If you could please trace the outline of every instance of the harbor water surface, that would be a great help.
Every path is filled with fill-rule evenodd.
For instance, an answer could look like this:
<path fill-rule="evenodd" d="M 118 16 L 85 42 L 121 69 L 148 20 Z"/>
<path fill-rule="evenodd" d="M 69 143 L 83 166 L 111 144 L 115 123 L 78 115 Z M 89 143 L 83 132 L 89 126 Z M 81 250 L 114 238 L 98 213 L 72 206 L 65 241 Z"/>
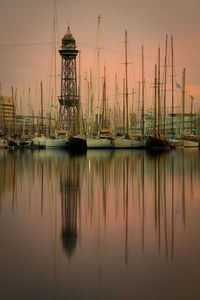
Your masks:
<path fill-rule="evenodd" d="M 200 153 L 198 149 L 178 150 L 154 154 L 141 150 L 90 150 L 82 155 L 73 155 L 65 151 L 37 150 L 33 151 L 0 151 L 0 295 L 2 299 L 108 299 L 200 299 L 200 241 L 199 237 L 200 227 Z"/>

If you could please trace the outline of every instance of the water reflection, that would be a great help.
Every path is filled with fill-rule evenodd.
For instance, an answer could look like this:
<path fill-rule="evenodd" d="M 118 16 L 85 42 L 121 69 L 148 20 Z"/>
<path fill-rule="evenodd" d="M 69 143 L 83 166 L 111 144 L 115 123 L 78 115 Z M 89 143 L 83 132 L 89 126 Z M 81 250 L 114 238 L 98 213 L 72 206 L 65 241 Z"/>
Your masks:
<path fill-rule="evenodd" d="M 4 201 L 9 195 L 12 213 L 17 209 L 18 199 L 31 209 L 33 196 L 40 204 L 40 213 L 43 218 L 44 207 L 51 198 L 56 197 L 58 203 L 59 196 L 61 200 L 62 243 L 69 256 L 75 247 L 78 235 L 77 230 L 77 222 L 78 208 L 85 218 L 90 221 L 90 226 L 101 224 L 100 229 L 104 230 L 111 225 L 124 222 L 125 227 L 126 249 L 128 241 L 128 227 L 135 217 L 141 230 L 141 249 L 145 252 L 145 225 L 154 223 L 154 232 L 157 240 L 158 252 L 162 250 L 164 240 L 166 257 L 168 257 L 168 252 L 171 248 L 171 258 L 173 258 L 174 230 L 175 218 L 181 217 L 183 227 L 187 226 L 186 195 L 191 201 L 197 197 L 199 174 L 199 151 L 179 151 L 164 153 L 157 155 L 150 155 L 144 151 L 117 151 L 88 151 L 86 155 L 80 156 L 71 156 L 67 153 L 51 152 L 14 152 L 0 151 L 1 168 L 0 183 L 0 190 L 1 210 Z M 58 180 L 60 184 L 60 190 L 57 185 Z M 126 262 L 127 260 L 127 249 L 126 251 Z"/>
<path fill-rule="evenodd" d="M 123 290 L 129 293 L 132 289 L 132 277 L 135 281 L 134 288 L 138 297 L 139 286 L 148 282 L 154 283 L 161 277 L 172 276 L 172 271 L 177 272 L 176 267 L 181 258 L 181 263 L 188 267 L 191 255 L 195 261 L 200 261 L 199 253 L 193 253 L 195 247 L 200 250 L 200 243 L 196 241 L 197 228 L 200 224 L 198 213 L 200 209 L 199 200 L 200 159 L 199 149 L 185 150 L 180 149 L 155 155 L 142 150 L 137 151 L 125 150 L 88 151 L 85 155 L 71 156 L 68 152 L 56 151 L 0 151 L 0 220 L 1 228 L 0 233 L 1 243 L 6 245 L 5 233 L 7 229 L 11 239 L 11 249 L 20 255 L 22 246 L 13 243 L 17 235 L 26 236 L 23 241 L 29 250 L 29 256 L 31 260 L 37 250 L 39 260 L 42 267 L 34 271 L 36 277 L 47 268 L 52 277 L 47 280 L 49 284 L 56 281 L 57 298 L 61 300 L 67 289 L 78 300 L 78 292 L 71 287 L 76 278 L 81 287 L 80 279 L 85 284 L 91 280 L 96 287 L 92 293 L 90 289 L 84 294 L 86 298 L 94 298 L 97 292 L 110 290 L 109 296 L 113 291 L 113 285 L 107 286 L 106 282 L 110 277 L 117 286 L 123 281 Z M 146 272 L 150 268 L 154 275 L 150 280 L 147 275 L 143 273 L 143 277 L 137 276 L 141 269 Z M 10 263 L 5 259 L 7 254 L 1 248 L 0 255 L 2 263 Z M 12 233 L 7 225 L 9 222 L 15 224 L 17 230 Z M 43 284 L 44 294 L 49 296 L 53 291 L 48 291 Z M 173 265 L 173 269 L 168 269 L 164 263 Z M 158 295 L 160 290 L 153 290 L 152 295 Z M 193 283 L 197 292 L 196 281 L 192 275 Z M 16 281 L 17 275 L 16 270 L 12 269 Z M 22 274 L 21 279 L 27 282 L 27 278 Z M 70 283 L 66 284 L 70 274 L 71 278 Z M 34 240 L 34 247 L 28 247 Z M 143 292 L 144 299 L 148 290 Z M 96 285 L 99 280 L 102 286 Z M 115 299 L 120 299 L 115 293 Z M 197 266 L 194 273 L 198 273 Z"/>
<path fill-rule="evenodd" d="M 83 172 L 82 168 L 84 168 L 85 164 L 85 157 L 76 159 L 78 158 L 76 156 L 72 156 L 70 159 L 68 164 L 66 168 L 61 170 L 60 177 L 61 204 L 62 218 L 62 243 L 65 250 L 69 259 L 75 250 L 78 236 L 77 229 L 77 215 L 78 205 L 80 205 L 81 187 L 81 180 L 83 177 L 82 171 Z M 81 179 L 80 178 L 80 171 L 81 173 Z"/>

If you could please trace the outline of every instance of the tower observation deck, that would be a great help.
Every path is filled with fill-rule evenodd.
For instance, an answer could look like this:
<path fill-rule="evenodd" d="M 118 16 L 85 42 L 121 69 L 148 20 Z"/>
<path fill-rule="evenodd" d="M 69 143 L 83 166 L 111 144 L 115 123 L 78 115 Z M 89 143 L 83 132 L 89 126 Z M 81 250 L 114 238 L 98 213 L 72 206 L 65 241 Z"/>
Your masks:
<path fill-rule="evenodd" d="M 61 56 L 61 96 L 58 97 L 59 103 L 60 103 L 59 118 L 60 127 L 67 130 L 71 133 L 75 134 L 75 132 L 79 133 L 79 98 L 77 90 L 77 81 L 76 62 L 76 58 L 79 51 L 76 48 L 76 42 L 70 31 L 69 25 L 67 32 L 62 40 L 62 44 L 61 48 L 59 52 Z"/>

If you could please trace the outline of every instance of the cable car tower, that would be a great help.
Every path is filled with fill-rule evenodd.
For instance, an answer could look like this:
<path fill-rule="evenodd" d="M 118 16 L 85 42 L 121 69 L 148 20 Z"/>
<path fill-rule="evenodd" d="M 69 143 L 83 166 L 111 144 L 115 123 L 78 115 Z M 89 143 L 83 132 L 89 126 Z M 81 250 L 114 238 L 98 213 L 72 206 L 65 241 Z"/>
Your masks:
<path fill-rule="evenodd" d="M 59 124 L 62 129 L 67 129 L 71 134 L 75 135 L 75 132 L 79 133 L 79 98 L 77 90 L 77 81 L 76 62 L 76 58 L 79 51 L 76 48 L 76 42 L 70 31 L 69 25 L 67 32 L 62 40 L 62 44 L 61 48 L 59 52 L 61 56 L 61 96 L 58 97 L 60 105 L 59 118 Z"/>

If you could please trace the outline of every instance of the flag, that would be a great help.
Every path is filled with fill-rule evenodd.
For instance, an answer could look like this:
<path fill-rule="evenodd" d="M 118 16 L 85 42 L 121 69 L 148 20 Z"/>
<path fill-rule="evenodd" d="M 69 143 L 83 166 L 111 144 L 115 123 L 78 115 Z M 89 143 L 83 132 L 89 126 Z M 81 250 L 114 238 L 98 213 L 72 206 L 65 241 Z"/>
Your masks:
<path fill-rule="evenodd" d="M 178 88 L 182 89 L 182 87 L 178 84 L 180 83 L 176 82 L 176 88 Z"/>
<path fill-rule="evenodd" d="M 190 99 L 193 100 L 194 100 L 194 98 L 191 94 L 190 96 Z"/>

